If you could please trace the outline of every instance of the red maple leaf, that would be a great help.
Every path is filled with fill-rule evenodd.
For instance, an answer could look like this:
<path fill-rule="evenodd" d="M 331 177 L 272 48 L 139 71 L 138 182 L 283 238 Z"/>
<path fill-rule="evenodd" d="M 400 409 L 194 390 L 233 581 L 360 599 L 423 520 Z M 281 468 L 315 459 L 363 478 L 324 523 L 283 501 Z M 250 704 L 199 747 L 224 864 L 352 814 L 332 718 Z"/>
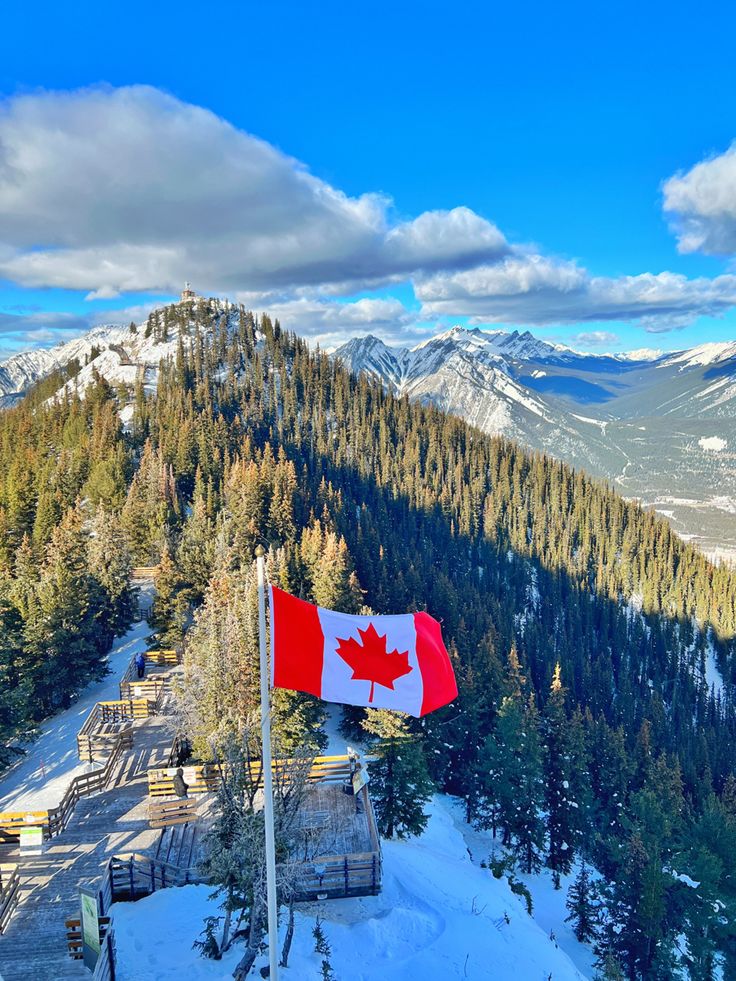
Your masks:
<path fill-rule="evenodd" d="M 336 652 L 353 670 L 352 680 L 365 680 L 371 682 L 368 703 L 373 701 L 375 683 L 393 690 L 395 680 L 413 671 L 408 662 L 408 651 L 400 653 L 395 649 L 389 653 L 386 648 L 386 635 L 380 636 L 371 622 L 366 630 L 358 628 L 362 644 L 352 637 L 347 639 L 337 638 L 338 644 Z"/>

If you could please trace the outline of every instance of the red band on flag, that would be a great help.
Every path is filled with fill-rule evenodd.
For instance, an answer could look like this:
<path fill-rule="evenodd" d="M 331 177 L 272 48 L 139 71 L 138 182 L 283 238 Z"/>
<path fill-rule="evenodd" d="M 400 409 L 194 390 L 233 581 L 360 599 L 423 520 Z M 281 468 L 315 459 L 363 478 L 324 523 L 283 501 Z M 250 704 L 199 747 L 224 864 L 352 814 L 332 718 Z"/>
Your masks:
<path fill-rule="evenodd" d="M 453 670 L 442 639 L 440 624 L 425 612 L 414 613 L 416 636 L 416 654 L 423 681 L 423 694 L 421 712 L 423 716 L 448 703 L 457 697 L 457 688 Z"/>
<path fill-rule="evenodd" d="M 275 687 L 303 691 L 317 696 L 321 696 L 324 640 L 317 607 L 272 586 L 271 595 L 272 682 Z"/>

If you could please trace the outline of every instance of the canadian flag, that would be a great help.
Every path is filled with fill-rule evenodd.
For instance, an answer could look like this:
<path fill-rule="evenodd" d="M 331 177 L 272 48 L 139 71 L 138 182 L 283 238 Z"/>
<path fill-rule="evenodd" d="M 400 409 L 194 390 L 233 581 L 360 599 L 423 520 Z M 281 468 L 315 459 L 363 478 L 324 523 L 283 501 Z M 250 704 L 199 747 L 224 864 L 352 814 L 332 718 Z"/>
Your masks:
<path fill-rule="evenodd" d="M 354 616 L 328 610 L 306 602 L 272 586 L 270 590 L 271 611 L 272 683 L 274 687 L 307 692 L 331 702 L 396 710 L 420 717 L 452 701 L 458 694 L 451 662 L 442 639 L 440 624 L 426 613 L 389 616 Z"/>

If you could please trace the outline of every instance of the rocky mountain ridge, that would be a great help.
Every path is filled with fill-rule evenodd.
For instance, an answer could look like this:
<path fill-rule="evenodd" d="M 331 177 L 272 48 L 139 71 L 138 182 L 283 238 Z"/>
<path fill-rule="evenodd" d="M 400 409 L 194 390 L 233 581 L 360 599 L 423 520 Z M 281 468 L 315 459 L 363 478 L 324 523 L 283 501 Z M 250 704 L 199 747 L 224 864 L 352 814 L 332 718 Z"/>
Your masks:
<path fill-rule="evenodd" d="M 711 556 L 730 558 L 736 551 L 736 342 L 708 343 L 689 350 L 665 353 L 645 350 L 621 354 L 591 354 L 545 341 L 528 332 L 468 329 L 456 326 L 412 347 L 392 347 L 371 335 L 351 339 L 333 353 L 353 372 L 367 372 L 396 393 L 456 413 L 486 432 L 504 435 L 612 482 L 626 497 L 637 498 L 668 518 L 681 536 L 698 542 Z M 156 386 L 159 361 L 175 354 L 180 339 L 178 327 L 167 331 L 159 313 L 136 327 L 107 324 L 55 347 L 24 352 L 0 362 L 0 404 L 10 404 L 38 380 L 76 359 L 80 370 L 65 383 L 64 390 L 82 393 L 96 371 L 111 383 L 131 387 L 140 379 L 148 390 Z M 234 330 L 237 309 L 226 300 L 200 300 L 208 304 L 215 322 L 225 319 Z"/>

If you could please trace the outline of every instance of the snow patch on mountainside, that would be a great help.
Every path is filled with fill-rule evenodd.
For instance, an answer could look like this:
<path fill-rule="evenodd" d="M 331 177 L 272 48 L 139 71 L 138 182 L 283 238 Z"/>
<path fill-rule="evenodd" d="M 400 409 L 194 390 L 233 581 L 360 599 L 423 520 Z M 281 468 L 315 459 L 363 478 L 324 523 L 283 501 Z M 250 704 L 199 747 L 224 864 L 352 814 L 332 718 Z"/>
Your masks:
<path fill-rule="evenodd" d="M 681 364 L 680 370 L 698 365 L 702 366 L 720 363 L 732 359 L 736 359 L 736 342 L 710 342 L 676 354 L 664 360 L 663 364 Z"/>
<path fill-rule="evenodd" d="M 87 388 L 94 380 L 95 373 L 101 375 L 112 385 L 120 384 L 133 385 L 136 380 L 138 369 L 136 365 L 124 364 L 120 354 L 115 351 L 108 349 L 80 370 L 78 374 L 65 383 L 55 394 L 50 401 L 61 400 L 67 395 L 75 392 L 81 396 Z"/>
<path fill-rule="evenodd" d="M 721 437 L 714 436 L 712 437 L 703 437 L 699 439 L 699 444 L 701 448 L 708 451 L 719 452 L 727 448 L 727 441 Z"/>

